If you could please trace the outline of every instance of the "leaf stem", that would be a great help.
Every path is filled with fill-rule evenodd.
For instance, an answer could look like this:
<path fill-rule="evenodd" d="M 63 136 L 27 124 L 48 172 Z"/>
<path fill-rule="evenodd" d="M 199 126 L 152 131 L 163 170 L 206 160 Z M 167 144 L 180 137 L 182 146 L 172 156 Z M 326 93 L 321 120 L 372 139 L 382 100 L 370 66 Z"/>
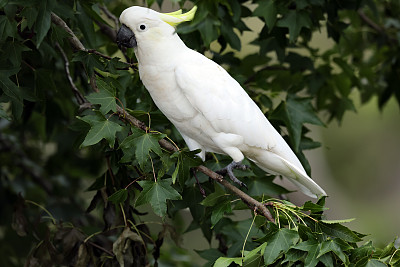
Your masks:
<path fill-rule="evenodd" d="M 38 207 L 48 214 L 48 215 L 52 221 L 52 222 L 55 226 L 56 222 L 56 220 L 55 219 L 49 211 L 43 206 L 33 201 L 29 200 L 25 200 L 25 204 L 26 203 L 32 204 Z"/>
<path fill-rule="evenodd" d="M 119 203 L 121 211 L 123 216 L 125 227 L 128 227 L 128 225 L 124 209 L 122 205 L 122 203 Z"/>
<path fill-rule="evenodd" d="M 245 239 L 243 243 L 241 256 L 242 260 L 242 264 L 244 260 L 244 255 L 245 245 L 249 236 L 251 230 L 254 224 L 256 216 L 258 215 L 256 213 L 255 216 L 253 218 L 252 222 L 248 231 L 246 235 Z"/>
<path fill-rule="evenodd" d="M 150 155 L 149 153 L 149 157 L 151 162 L 152 168 L 154 179 L 155 182 L 157 182 L 157 180 L 154 167 L 153 161 L 151 156 Z"/>

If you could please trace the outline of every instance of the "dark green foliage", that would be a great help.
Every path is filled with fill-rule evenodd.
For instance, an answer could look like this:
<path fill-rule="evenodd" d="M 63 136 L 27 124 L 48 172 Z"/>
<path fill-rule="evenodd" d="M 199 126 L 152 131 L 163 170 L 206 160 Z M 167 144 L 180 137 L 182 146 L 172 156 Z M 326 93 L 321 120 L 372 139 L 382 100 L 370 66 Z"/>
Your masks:
<path fill-rule="evenodd" d="M 191 169 L 202 164 L 215 171 L 231 160 L 221 155 L 209 155 L 204 163 L 194 155 L 200 151 L 188 151 L 181 137 L 173 126 L 157 109 L 140 81 L 132 50 L 121 53 L 114 41 L 117 25 L 107 11 L 118 16 L 130 1 L 92 0 L 0 0 L 0 197 L 1 201 L 0 232 L 0 266 L 7 266 L 142 266 L 160 263 L 173 266 L 193 266 L 193 261 L 181 260 L 191 252 L 179 247 L 180 235 L 199 228 L 205 239 L 218 245 L 196 252 L 207 261 L 206 266 L 262 266 L 269 264 L 276 266 L 400 266 L 400 253 L 394 241 L 381 250 L 344 225 L 348 220 L 324 221 L 324 197 L 316 203 L 308 201 L 301 207 L 275 198 L 289 191 L 273 183 L 273 178 L 251 164 L 251 170 L 235 172 L 249 187 L 247 195 L 267 204 L 277 223 L 267 222 L 264 217 L 254 214 L 240 198 L 198 171 L 195 178 Z M 400 104 L 400 5 L 398 1 L 264 0 L 244 1 L 238 0 L 196 1 L 198 8 L 194 21 L 180 26 L 177 30 L 188 46 L 201 52 L 209 51 L 214 60 L 228 69 L 259 105 L 277 129 L 281 131 L 306 168 L 310 171 L 302 150 L 318 147 L 319 143 L 306 136 L 308 129 L 304 124 L 327 125 L 332 120 L 341 121 L 346 112 L 355 110 L 350 94 L 356 90 L 365 102 L 377 95 L 380 109 L 394 96 Z M 239 57 L 233 50 L 246 50 L 240 35 L 253 30 L 257 35 L 251 42 L 259 51 Z M 320 30 L 333 40 L 332 46 L 324 50 L 310 40 Z M 85 47 L 85 52 L 70 43 L 72 35 L 56 22 L 54 14 L 61 18 Z M 180 219 L 185 208 L 193 219 L 185 229 Z M 157 215 L 159 227 L 154 227 L 145 216 L 150 213 Z M 262 24 L 260 29 L 251 29 L 247 19 L 255 19 Z M 234 216 L 237 210 L 248 210 L 248 217 L 240 219 Z M 134 123 L 127 115 L 131 115 L 142 121 Z M 163 0 L 146 2 L 161 5 Z M 175 1 L 182 7 L 186 1 Z"/>

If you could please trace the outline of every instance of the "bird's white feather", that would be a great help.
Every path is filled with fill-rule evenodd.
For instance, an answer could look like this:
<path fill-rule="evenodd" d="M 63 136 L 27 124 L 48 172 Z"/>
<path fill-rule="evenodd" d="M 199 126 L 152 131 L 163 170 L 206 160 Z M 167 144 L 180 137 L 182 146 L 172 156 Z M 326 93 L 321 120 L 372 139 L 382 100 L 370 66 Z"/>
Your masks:
<path fill-rule="evenodd" d="M 138 59 L 140 76 L 143 83 L 151 95 L 156 105 L 178 129 L 191 150 L 203 149 L 199 155 L 204 161 L 205 151 L 227 154 L 235 161 L 241 161 L 245 156 L 253 161 L 262 169 L 269 172 L 282 175 L 288 178 L 294 183 L 306 194 L 313 197 L 327 194 L 306 173 L 300 162 L 288 145 L 237 81 L 232 78 L 222 67 L 199 53 L 188 48 L 177 35 L 173 27 L 159 19 L 156 12 L 141 8 L 129 8 L 122 13 L 120 20 L 134 32 L 137 40 L 137 46 L 135 53 Z M 149 28 L 144 32 L 139 31 L 137 25 L 141 23 L 145 23 Z"/>

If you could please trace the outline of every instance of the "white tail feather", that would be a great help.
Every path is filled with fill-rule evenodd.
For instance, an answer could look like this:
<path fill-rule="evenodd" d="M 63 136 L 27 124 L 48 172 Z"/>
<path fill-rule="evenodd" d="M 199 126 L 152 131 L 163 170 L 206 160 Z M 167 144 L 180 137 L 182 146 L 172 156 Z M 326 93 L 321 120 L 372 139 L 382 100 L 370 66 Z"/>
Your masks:
<path fill-rule="evenodd" d="M 280 174 L 287 178 L 294 184 L 299 187 L 302 192 L 310 197 L 317 198 L 321 196 L 326 196 L 326 192 L 316 183 L 310 178 L 302 168 L 301 169 L 282 157 L 274 153 L 269 152 L 269 159 L 274 158 L 274 162 L 275 162 L 274 166 L 277 166 L 277 160 L 281 162 L 281 168 L 277 170 L 272 169 L 270 164 L 268 164 L 268 161 L 262 160 L 263 161 L 255 160 L 255 163 L 262 169 L 266 171 L 271 173 Z"/>

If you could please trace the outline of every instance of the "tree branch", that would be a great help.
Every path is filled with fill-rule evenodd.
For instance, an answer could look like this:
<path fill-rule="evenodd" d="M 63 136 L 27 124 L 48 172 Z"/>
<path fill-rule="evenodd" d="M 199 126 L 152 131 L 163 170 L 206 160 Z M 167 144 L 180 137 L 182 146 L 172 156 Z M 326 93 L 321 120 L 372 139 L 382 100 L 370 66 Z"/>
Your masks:
<path fill-rule="evenodd" d="M 115 15 L 111 13 L 105 5 L 101 5 L 100 8 L 105 14 L 109 19 L 113 20 L 114 23 L 116 28 L 119 26 L 119 20 Z"/>
<path fill-rule="evenodd" d="M 63 28 L 70 36 L 68 39 L 71 44 L 72 47 L 76 50 L 86 51 L 86 49 L 80 41 L 68 26 L 65 22 L 64 20 L 63 20 L 54 13 L 52 11 L 51 15 L 51 19 L 53 23 Z"/>
<path fill-rule="evenodd" d="M 227 181 L 220 175 L 202 165 L 197 167 L 197 170 L 203 173 L 219 183 L 231 191 L 239 197 L 252 209 L 260 213 L 264 216 L 270 221 L 275 222 L 271 214 L 264 204 L 256 200 L 245 193 Z M 53 13 L 52 14 L 52 21 L 66 30 L 72 36 L 69 39 L 71 45 L 75 50 L 88 51 L 82 44 L 65 22 L 63 20 Z M 127 113 L 125 111 L 121 106 L 117 106 L 117 112 L 119 116 L 123 118 L 136 127 L 145 131 L 151 130 L 146 126 L 146 124 Z M 167 150 L 171 152 L 175 152 L 179 150 L 172 144 L 168 140 L 163 139 L 159 141 L 160 146 Z M 99 91 L 96 85 L 91 78 L 91 85 L 95 91 Z"/>
<path fill-rule="evenodd" d="M 359 9 L 357 12 L 359 15 L 362 21 L 371 28 L 378 32 L 378 33 L 383 35 L 388 39 L 390 44 L 394 45 L 398 44 L 398 40 L 395 38 L 394 38 L 387 33 L 385 28 L 381 26 L 376 23 L 365 14 L 363 10 Z"/>

